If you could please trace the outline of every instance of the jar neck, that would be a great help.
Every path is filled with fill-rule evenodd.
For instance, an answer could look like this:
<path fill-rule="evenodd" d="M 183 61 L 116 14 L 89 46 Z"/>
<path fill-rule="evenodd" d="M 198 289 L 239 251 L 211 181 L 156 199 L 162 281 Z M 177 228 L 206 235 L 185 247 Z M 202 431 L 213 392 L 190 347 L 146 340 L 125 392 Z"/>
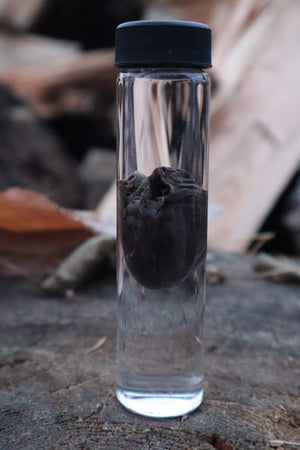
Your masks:
<path fill-rule="evenodd" d="M 156 73 L 160 72 L 171 73 L 180 73 L 184 72 L 195 73 L 204 73 L 208 70 L 206 68 L 180 67 L 137 67 L 135 68 L 120 68 L 120 72 L 129 73 L 136 73 L 138 74 L 146 72 Z"/>

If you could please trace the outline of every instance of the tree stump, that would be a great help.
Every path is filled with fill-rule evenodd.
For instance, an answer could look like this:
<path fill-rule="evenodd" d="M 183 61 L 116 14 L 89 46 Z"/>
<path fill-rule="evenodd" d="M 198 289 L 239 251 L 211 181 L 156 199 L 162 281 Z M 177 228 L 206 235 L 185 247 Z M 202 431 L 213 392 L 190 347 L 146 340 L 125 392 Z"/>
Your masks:
<path fill-rule="evenodd" d="M 69 298 L 46 297 L 41 294 L 40 279 L 0 278 L 0 447 L 7 450 L 26 449 L 185 449 L 293 449 L 300 440 L 300 412 L 299 408 L 300 376 L 299 309 L 300 286 L 277 284 L 260 277 L 252 271 L 252 258 L 226 255 L 219 255 L 215 257 L 215 264 L 226 269 L 229 276 L 222 284 L 208 287 L 206 318 L 206 373 L 204 402 L 198 410 L 182 418 L 157 420 L 141 417 L 128 412 L 116 401 L 114 390 L 115 346 L 116 324 L 115 316 L 116 294 L 114 275 L 107 275 Z"/>

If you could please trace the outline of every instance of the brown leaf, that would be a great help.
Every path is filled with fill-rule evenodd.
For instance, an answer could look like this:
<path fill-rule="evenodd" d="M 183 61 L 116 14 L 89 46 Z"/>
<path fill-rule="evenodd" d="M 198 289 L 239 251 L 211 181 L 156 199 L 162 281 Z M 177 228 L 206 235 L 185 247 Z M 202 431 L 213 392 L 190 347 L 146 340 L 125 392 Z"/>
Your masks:
<path fill-rule="evenodd" d="M 60 208 L 44 196 L 31 191 L 19 188 L 12 188 L 0 193 L 0 273 L 8 274 L 21 275 L 43 274 L 48 273 L 60 263 L 63 258 L 82 242 L 96 233 L 81 222 L 72 218 L 70 213 Z"/>
<path fill-rule="evenodd" d="M 49 200 L 44 196 L 31 191 L 19 188 L 12 188 L 0 193 L 0 229 L 16 232 L 31 232 L 56 230 L 68 230 L 72 229 L 81 230 L 87 228 L 80 222 L 74 220 L 65 213 L 55 204 Z"/>

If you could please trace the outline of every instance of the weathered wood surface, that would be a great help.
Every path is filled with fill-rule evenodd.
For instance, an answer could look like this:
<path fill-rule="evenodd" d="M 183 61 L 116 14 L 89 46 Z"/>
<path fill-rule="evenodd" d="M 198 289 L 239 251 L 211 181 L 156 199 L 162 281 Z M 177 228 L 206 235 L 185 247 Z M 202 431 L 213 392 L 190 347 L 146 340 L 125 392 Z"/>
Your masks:
<path fill-rule="evenodd" d="M 51 59 L 56 61 L 60 59 L 64 59 L 73 56 L 77 53 L 79 53 L 79 46 L 78 44 L 67 41 L 58 40 L 25 33 L 23 34 L 10 33 L 6 31 L 2 31 L 0 27 L 0 72 L 13 68 L 16 72 L 18 67 L 23 69 L 25 65 L 42 64 L 42 63 L 47 64 Z"/>
<path fill-rule="evenodd" d="M 210 228 L 208 239 L 211 247 L 221 251 L 245 251 L 253 240 L 284 190 L 300 166 L 300 139 L 298 122 L 300 99 L 299 79 L 300 61 L 293 58 L 300 38 L 299 16 L 300 12 L 300 2 L 296 0 L 203 0 L 174 0 L 179 18 L 209 23 L 213 32 L 213 73 L 216 80 L 216 88 L 212 97 L 211 113 L 210 178 L 210 202 L 220 207 L 221 213 Z"/>
<path fill-rule="evenodd" d="M 115 81 L 117 72 L 114 66 L 114 51 L 110 49 L 104 49 L 78 54 L 75 53 L 65 58 L 50 59 L 47 63 L 44 62 L 32 64 L 27 64 L 20 68 L 19 64 L 16 67 L 0 68 L 0 82 L 7 84 L 19 95 L 24 97 L 29 100 L 41 116 L 48 117 L 60 113 L 69 109 L 76 109 L 82 98 L 83 93 L 85 89 L 97 88 L 101 87 L 111 93 L 115 92 Z M 75 94 L 71 100 L 66 93 L 68 91 Z"/>
<path fill-rule="evenodd" d="M 154 420 L 137 416 L 128 412 L 119 405 L 114 394 L 115 341 L 116 325 L 115 319 L 116 293 L 113 275 L 108 275 L 69 299 L 41 296 L 39 279 L 29 280 L 1 278 L 0 286 L 0 449 L 14 449 L 184 449 L 294 449 L 300 445 L 300 362 L 299 321 L 300 287 L 295 285 L 281 285 L 259 278 L 252 271 L 252 259 L 223 256 L 215 262 L 234 275 L 218 286 L 209 286 L 206 319 L 206 366 L 205 399 L 200 409 L 182 419 Z M 99 351 L 87 352 L 102 336 L 107 338 Z"/>
<path fill-rule="evenodd" d="M 277 0 L 272 2 L 245 31 L 220 68 L 224 76 L 222 88 L 212 100 L 212 120 L 210 174 L 210 201 L 221 207 L 222 213 L 210 228 L 209 239 L 212 248 L 224 251 L 245 251 L 249 244 L 272 209 L 279 196 L 300 166 L 300 136 L 297 118 L 300 110 L 300 90 L 294 75 L 300 73 L 300 60 L 289 62 L 294 52 L 293 47 L 300 37 L 300 29 L 297 19 L 300 14 L 300 3 L 295 0 L 284 1 Z M 278 58 L 279 54 L 285 55 L 285 62 Z M 288 95 L 286 95 L 283 85 L 288 86 Z"/>

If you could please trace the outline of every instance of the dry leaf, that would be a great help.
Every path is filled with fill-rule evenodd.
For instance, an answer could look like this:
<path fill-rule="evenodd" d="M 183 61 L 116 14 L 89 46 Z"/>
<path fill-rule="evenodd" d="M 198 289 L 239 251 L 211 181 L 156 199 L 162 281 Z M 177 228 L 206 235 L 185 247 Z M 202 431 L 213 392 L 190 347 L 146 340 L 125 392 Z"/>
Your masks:
<path fill-rule="evenodd" d="M 66 293 L 67 290 L 77 287 L 96 273 L 99 274 L 104 268 L 111 267 L 115 263 L 114 258 L 116 243 L 115 238 L 107 235 L 102 234 L 89 239 L 74 250 L 44 282 L 42 286 L 44 291 L 51 294 L 59 294 Z"/>
<path fill-rule="evenodd" d="M 80 221 L 73 218 L 70 213 L 60 208 L 44 196 L 31 191 L 19 188 L 12 188 L 0 193 L 0 273 L 5 274 L 23 275 L 42 274 L 48 273 L 52 270 L 77 246 L 95 233 Z"/>
<path fill-rule="evenodd" d="M 73 230 L 86 230 L 86 228 L 81 222 L 77 221 L 72 218 L 55 204 L 49 200 L 44 196 L 31 191 L 19 188 L 10 188 L 0 193 L 0 229 L 6 231 L 19 233 L 30 232 L 41 232 Z"/>
<path fill-rule="evenodd" d="M 282 283 L 300 283 L 300 265 L 296 262 L 287 257 L 281 256 L 276 257 L 264 253 L 260 253 L 257 257 L 254 267 L 254 271 L 261 272 L 263 276 L 269 278 L 274 281 Z"/>
<path fill-rule="evenodd" d="M 107 337 L 105 336 L 101 338 L 91 347 L 92 348 L 87 349 L 85 353 L 88 355 L 89 354 L 94 352 L 98 350 L 103 346 L 107 339 Z"/>
<path fill-rule="evenodd" d="M 224 270 L 215 264 L 208 262 L 207 265 L 206 275 L 207 283 L 210 285 L 217 285 L 221 283 L 226 277 L 227 275 Z"/>

